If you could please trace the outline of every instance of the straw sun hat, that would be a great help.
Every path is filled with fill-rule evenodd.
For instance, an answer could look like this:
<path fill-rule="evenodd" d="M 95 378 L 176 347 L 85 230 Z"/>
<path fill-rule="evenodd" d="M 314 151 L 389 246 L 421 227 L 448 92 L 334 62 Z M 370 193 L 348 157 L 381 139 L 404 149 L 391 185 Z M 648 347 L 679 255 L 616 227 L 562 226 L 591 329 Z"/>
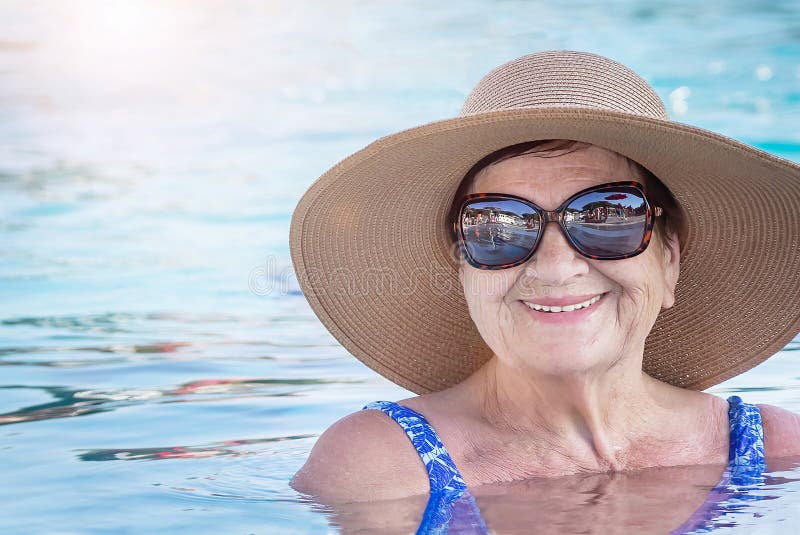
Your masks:
<path fill-rule="evenodd" d="M 438 391 L 462 381 L 492 356 L 469 316 L 459 279 L 447 220 L 457 187 L 468 170 L 486 155 L 506 146 L 539 139 L 566 139 L 582 141 L 615 151 L 643 165 L 665 183 L 685 212 L 687 228 L 674 307 L 661 313 L 645 344 L 644 370 L 655 378 L 684 388 L 703 389 L 746 371 L 776 353 L 800 331 L 800 216 L 800 166 L 708 130 L 671 121 L 655 91 L 633 71 L 607 58 L 585 52 L 549 51 L 520 57 L 489 72 L 472 91 L 458 117 L 438 121 L 383 137 L 335 165 L 310 186 L 294 212 L 290 233 L 291 256 L 302 291 L 324 325 L 347 350 L 379 374 L 416 393 Z"/>

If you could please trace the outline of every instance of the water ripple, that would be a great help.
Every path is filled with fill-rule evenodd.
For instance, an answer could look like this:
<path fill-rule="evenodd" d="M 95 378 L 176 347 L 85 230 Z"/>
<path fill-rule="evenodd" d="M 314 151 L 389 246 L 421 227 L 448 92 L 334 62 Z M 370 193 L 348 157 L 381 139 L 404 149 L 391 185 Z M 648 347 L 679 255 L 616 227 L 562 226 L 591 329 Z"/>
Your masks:
<path fill-rule="evenodd" d="M 288 436 L 248 439 L 237 439 L 201 445 L 187 446 L 170 446 L 146 448 L 112 449 L 102 449 L 86 450 L 77 457 L 83 461 L 114 461 L 121 460 L 125 461 L 183 459 L 193 459 L 226 456 L 236 457 L 258 455 L 259 451 L 245 450 L 240 449 L 245 446 L 304 439 L 316 436 L 312 434 L 302 434 Z"/>
<path fill-rule="evenodd" d="M 56 400 L 25 407 L 21 409 L 0 414 L 0 426 L 25 422 L 80 416 L 109 411 L 143 403 L 156 403 L 217 402 L 246 397 L 279 397 L 294 396 L 307 387 L 341 383 L 360 383 L 360 380 L 303 378 L 299 379 L 263 379 L 222 378 L 193 381 L 174 387 L 83 390 L 74 390 L 58 386 L 32 386 L 18 385 L 0 386 L 0 391 L 21 390 L 43 391 Z"/>
<path fill-rule="evenodd" d="M 223 354 L 226 359 L 247 361 L 280 360 L 287 363 L 334 359 L 346 357 L 347 353 L 337 344 L 326 337 L 318 342 L 306 339 L 303 343 L 282 342 L 271 340 L 225 340 L 212 342 L 204 341 L 163 341 L 144 344 L 131 344 L 117 343 L 93 346 L 12 346 L 0 348 L 0 366 L 79 367 L 132 363 L 215 360 Z"/>
<path fill-rule="evenodd" d="M 169 321 L 194 325 L 198 323 L 223 323 L 238 322 L 244 319 L 236 315 L 228 314 L 198 314 L 176 313 L 146 313 L 142 314 L 119 312 L 110 312 L 106 313 L 78 315 L 46 316 L 34 316 L 14 318 L 8 318 L 0 321 L 0 325 L 9 326 L 25 326 L 59 328 L 64 328 L 78 330 L 88 330 L 113 333 L 126 331 L 121 324 L 142 321 Z"/>
<path fill-rule="evenodd" d="M 293 435 L 248 446 L 253 449 L 247 455 L 225 455 L 218 459 L 211 471 L 208 464 L 197 465 L 188 477 L 181 477 L 176 474 L 165 476 L 174 480 L 154 483 L 154 486 L 165 487 L 172 491 L 172 495 L 192 504 L 206 504 L 232 500 L 238 502 L 297 502 L 299 496 L 288 484 L 290 477 L 299 467 L 298 463 L 305 455 L 297 456 L 297 451 L 307 452 L 305 445 L 315 435 Z"/>

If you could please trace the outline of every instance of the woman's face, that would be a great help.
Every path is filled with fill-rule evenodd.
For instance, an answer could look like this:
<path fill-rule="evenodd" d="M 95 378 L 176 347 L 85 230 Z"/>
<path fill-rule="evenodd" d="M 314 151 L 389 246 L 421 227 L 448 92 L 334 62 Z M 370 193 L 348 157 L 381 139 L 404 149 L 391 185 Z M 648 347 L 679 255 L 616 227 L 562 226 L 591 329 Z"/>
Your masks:
<path fill-rule="evenodd" d="M 524 265 L 501 270 L 478 270 L 461 261 L 460 278 L 472 318 L 485 341 L 499 358 L 549 374 L 567 374 L 606 369 L 622 358 L 640 364 L 645 340 L 660 310 L 672 306 L 679 268 L 679 247 L 677 241 L 656 234 L 643 254 L 623 260 L 594 260 L 583 257 L 571 247 L 557 224 L 548 224 L 535 253 Z M 590 145 L 573 152 L 553 157 L 526 155 L 510 158 L 484 168 L 476 177 L 470 192 L 505 193 L 523 197 L 548 210 L 554 210 L 573 193 L 591 186 L 614 181 L 644 181 L 626 159 L 617 153 Z M 589 306 L 572 311 L 550 312 L 530 308 L 533 304 L 563 306 L 589 302 L 600 297 Z"/>

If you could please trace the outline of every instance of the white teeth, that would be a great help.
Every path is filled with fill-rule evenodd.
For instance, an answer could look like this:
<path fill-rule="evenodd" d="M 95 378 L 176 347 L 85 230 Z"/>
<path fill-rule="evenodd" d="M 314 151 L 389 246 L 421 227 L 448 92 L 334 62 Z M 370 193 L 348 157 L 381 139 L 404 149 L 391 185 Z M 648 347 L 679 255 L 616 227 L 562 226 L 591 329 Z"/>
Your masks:
<path fill-rule="evenodd" d="M 597 302 L 601 298 L 603 294 L 600 294 L 586 301 L 572 305 L 558 306 L 549 306 L 537 304 L 536 303 L 524 302 L 528 307 L 538 311 L 553 312 L 568 312 L 588 307 Z"/>

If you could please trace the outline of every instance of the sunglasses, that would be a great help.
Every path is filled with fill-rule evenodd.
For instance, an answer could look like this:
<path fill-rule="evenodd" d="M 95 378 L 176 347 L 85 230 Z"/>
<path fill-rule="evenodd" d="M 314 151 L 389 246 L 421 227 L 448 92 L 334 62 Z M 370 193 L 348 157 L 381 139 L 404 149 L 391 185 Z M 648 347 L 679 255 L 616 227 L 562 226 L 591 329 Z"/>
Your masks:
<path fill-rule="evenodd" d="M 649 244 L 656 216 L 662 215 L 662 208 L 650 206 L 643 186 L 636 182 L 613 182 L 587 188 L 572 195 L 556 210 L 548 211 L 523 198 L 512 195 L 492 193 L 476 193 L 465 196 L 461 201 L 457 219 L 454 224 L 462 253 L 469 264 L 475 268 L 493 270 L 513 267 L 525 263 L 534 253 L 541 240 L 546 225 L 551 222 L 558 223 L 571 246 L 584 257 L 599 260 L 615 260 L 633 257 L 643 252 Z"/>

